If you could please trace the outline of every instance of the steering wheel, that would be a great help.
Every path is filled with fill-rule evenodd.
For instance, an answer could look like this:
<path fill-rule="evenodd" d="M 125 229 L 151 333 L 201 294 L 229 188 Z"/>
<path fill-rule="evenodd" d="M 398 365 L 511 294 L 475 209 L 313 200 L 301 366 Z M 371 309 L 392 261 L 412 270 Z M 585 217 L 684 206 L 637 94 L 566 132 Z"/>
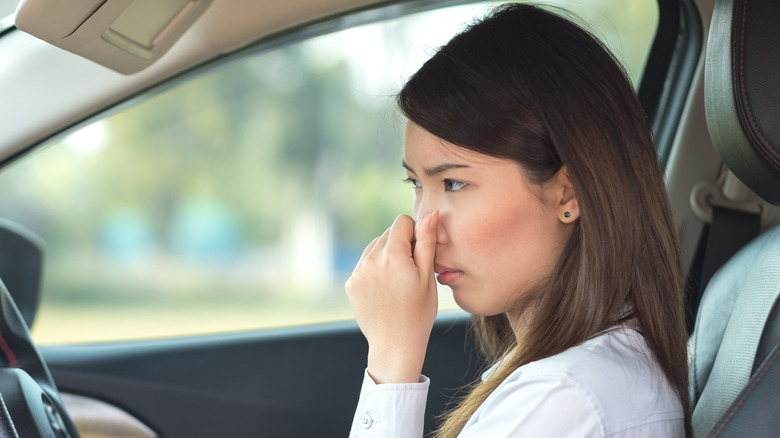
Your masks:
<path fill-rule="evenodd" d="M 19 438 L 36 437 L 79 438 L 79 434 L 65 409 L 49 370 L 32 340 L 27 326 L 5 285 L 0 280 L 0 435 Z"/>

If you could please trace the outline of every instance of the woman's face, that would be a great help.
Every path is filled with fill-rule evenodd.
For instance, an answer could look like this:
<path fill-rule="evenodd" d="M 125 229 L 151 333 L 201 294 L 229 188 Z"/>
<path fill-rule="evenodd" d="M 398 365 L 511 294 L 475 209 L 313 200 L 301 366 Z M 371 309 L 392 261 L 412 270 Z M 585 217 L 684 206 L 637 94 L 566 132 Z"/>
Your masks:
<path fill-rule="evenodd" d="M 532 186 L 527 182 L 519 165 L 512 160 L 491 157 L 458 147 L 431 134 L 410 121 L 405 129 L 404 166 L 415 189 L 414 215 L 416 221 L 435 210 L 440 211 L 434 267 L 439 283 L 450 286 L 459 306 L 472 314 L 488 316 L 507 312 L 512 320 L 514 305 L 524 292 L 542 284 L 550 275 L 571 232 L 571 224 L 579 215 L 573 190 L 565 171 L 561 171 L 549 182 L 541 186 Z M 569 210 L 569 218 L 563 215 Z"/>

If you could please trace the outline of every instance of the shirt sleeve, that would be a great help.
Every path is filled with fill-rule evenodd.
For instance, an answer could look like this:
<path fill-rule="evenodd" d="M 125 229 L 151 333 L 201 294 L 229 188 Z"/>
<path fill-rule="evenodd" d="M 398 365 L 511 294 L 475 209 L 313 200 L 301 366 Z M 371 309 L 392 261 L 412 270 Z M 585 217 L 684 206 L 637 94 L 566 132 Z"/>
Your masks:
<path fill-rule="evenodd" d="M 349 438 L 417 438 L 423 435 L 424 414 L 428 390 L 430 382 L 427 377 L 421 375 L 419 383 L 391 384 L 376 384 L 366 370 L 358 404 L 352 424 Z"/>
<path fill-rule="evenodd" d="M 490 437 L 495 438 L 524 437 L 603 437 L 605 433 L 598 405 L 591 394 L 575 380 L 565 374 L 551 374 L 534 376 L 507 382 L 499 386 L 468 422 L 458 438 Z"/>

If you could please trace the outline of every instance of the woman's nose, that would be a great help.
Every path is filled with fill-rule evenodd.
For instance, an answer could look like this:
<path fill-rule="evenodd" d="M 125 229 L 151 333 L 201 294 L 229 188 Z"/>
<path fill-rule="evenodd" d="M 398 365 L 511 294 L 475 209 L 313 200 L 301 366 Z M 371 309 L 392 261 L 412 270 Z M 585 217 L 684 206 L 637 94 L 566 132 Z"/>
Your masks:
<path fill-rule="evenodd" d="M 428 215 L 434 211 L 439 211 L 439 217 L 436 234 L 437 236 L 437 244 L 443 244 L 448 241 L 446 229 L 452 213 L 443 205 L 435 201 L 434 197 L 428 197 L 428 199 L 420 199 L 415 207 L 415 222 L 421 221 Z"/>
<path fill-rule="evenodd" d="M 414 218 L 416 222 L 421 220 L 429 214 L 434 211 L 438 209 L 437 201 L 433 195 L 422 195 L 415 201 L 415 216 Z"/>

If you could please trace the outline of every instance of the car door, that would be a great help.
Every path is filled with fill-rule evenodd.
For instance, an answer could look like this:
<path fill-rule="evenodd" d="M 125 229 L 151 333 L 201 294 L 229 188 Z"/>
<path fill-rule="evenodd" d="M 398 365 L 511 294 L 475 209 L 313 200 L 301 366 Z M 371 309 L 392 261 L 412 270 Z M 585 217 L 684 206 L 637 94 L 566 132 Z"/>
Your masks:
<path fill-rule="evenodd" d="M 84 437 L 112 437 L 131 429 L 138 436 L 184 437 L 303 436 L 347 436 L 362 379 L 367 349 L 344 296 L 343 285 L 366 243 L 385 229 L 397 214 L 410 212 L 413 193 L 401 183 L 402 118 L 395 112 L 392 95 L 428 55 L 491 4 L 451 5 L 458 2 L 401 2 L 291 29 L 155 87 L 118 108 L 110 108 L 63 132 L 55 139 L 13 161 L 0 172 L 0 214 L 38 233 L 46 247 L 41 307 L 31 330 Z M 655 81 L 663 82 L 671 63 L 671 49 L 655 48 L 680 32 L 679 27 L 658 28 L 660 14 L 681 14 L 679 5 L 615 1 L 598 7 L 559 1 L 596 27 L 624 62 L 635 83 L 651 89 Z M 432 379 L 425 429 L 434 429 L 436 415 L 486 367 L 468 336 L 468 315 L 458 311 L 447 289 L 440 290 L 440 308 L 423 371 Z M 645 93 L 644 101 L 656 105 L 667 88 Z M 644 66 L 654 56 L 667 61 L 653 63 L 649 77 Z"/>

